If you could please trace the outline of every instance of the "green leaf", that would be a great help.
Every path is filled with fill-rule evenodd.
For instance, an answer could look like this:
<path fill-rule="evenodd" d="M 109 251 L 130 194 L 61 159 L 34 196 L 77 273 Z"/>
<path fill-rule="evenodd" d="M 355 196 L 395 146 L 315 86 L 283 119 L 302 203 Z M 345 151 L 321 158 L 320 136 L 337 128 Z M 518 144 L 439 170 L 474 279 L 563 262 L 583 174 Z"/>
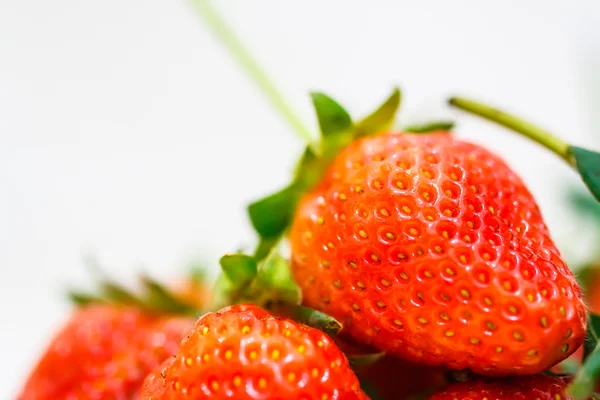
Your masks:
<path fill-rule="evenodd" d="M 586 335 L 583 347 L 584 348 L 583 361 L 585 361 L 598 345 L 598 340 L 600 332 L 600 315 L 594 314 L 589 314 L 588 319 Z"/>
<path fill-rule="evenodd" d="M 320 92 L 312 92 L 311 96 L 315 109 L 321 132 L 323 139 L 332 134 L 333 134 L 345 131 L 351 128 L 352 122 L 350 115 L 342 106 L 330 97 Z"/>
<path fill-rule="evenodd" d="M 248 206 L 248 212 L 253 226 L 260 236 L 264 238 L 273 238 L 282 235 L 288 227 L 291 221 L 299 196 L 298 191 L 295 185 L 291 184 L 278 192 L 253 203 Z"/>
<path fill-rule="evenodd" d="M 248 286 L 253 279 L 257 276 L 258 267 L 255 259 L 250 256 L 242 254 L 232 254 L 228 255 L 224 255 L 220 260 L 220 264 L 224 273 L 228 280 L 232 283 L 233 287 L 242 288 Z"/>
<path fill-rule="evenodd" d="M 600 372 L 600 346 L 596 346 L 594 350 L 590 355 L 571 383 L 566 390 L 566 394 L 576 400 L 584 400 L 589 398 L 595 390 L 596 382 Z"/>
<path fill-rule="evenodd" d="M 175 314 L 195 315 L 198 314 L 198 310 L 192 305 L 188 304 L 181 300 L 159 283 L 148 276 L 142 274 L 141 279 L 146 295 L 145 304 L 147 309 L 151 311 L 157 311 Z"/>
<path fill-rule="evenodd" d="M 354 131 L 354 138 L 358 138 L 385 131 L 390 129 L 394 122 L 401 100 L 401 93 L 398 88 L 394 88 L 392 93 L 376 110 L 356 124 Z"/>
<path fill-rule="evenodd" d="M 453 129 L 456 124 L 452 121 L 433 121 L 428 123 L 411 125 L 402 129 L 406 132 L 413 133 L 429 133 L 435 131 L 449 131 Z"/>
<path fill-rule="evenodd" d="M 385 356 L 386 352 L 381 352 L 377 353 L 366 354 L 350 355 L 346 355 L 351 364 L 355 366 L 367 366 L 371 365 L 375 363 Z"/>
<path fill-rule="evenodd" d="M 590 191 L 597 200 L 600 201 L 600 153 L 599 153 L 574 146 L 570 146 L 570 151 L 574 158 L 576 167 L 584 182 Z"/>
<path fill-rule="evenodd" d="M 67 294 L 70 301 L 79 307 L 88 306 L 86 305 L 101 303 L 105 302 L 105 299 L 93 294 L 74 290 L 70 290 Z"/>
<path fill-rule="evenodd" d="M 142 306 L 141 300 L 135 296 L 132 292 L 124 288 L 115 282 L 108 280 L 104 280 L 100 282 L 100 289 L 103 297 L 108 301 L 117 303 L 122 304 Z"/>
<path fill-rule="evenodd" d="M 342 328 L 342 324 L 334 318 L 322 312 L 307 307 L 297 306 L 293 311 L 291 317 L 297 321 L 322 331 L 328 335 L 331 336 L 337 335 Z"/>
<path fill-rule="evenodd" d="M 383 396 L 380 393 L 378 388 L 370 382 L 367 380 L 361 377 L 359 377 L 359 381 L 361 389 L 368 397 L 369 399 L 374 400 L 383 400 Z"/>
<path fill-rule="evenodd" d="M 288 261 L 274 249 L 264 260 L 260 265 L 258 274 L 255 281 L 249 289 L 253 291 L 252 295 L 259 300 L 259 304 L 263 305 L 271 301 L 279 301 L 291 304 L 298 304 L 301 299 L 300 291 L 293 278 L 290 269 Z"/>

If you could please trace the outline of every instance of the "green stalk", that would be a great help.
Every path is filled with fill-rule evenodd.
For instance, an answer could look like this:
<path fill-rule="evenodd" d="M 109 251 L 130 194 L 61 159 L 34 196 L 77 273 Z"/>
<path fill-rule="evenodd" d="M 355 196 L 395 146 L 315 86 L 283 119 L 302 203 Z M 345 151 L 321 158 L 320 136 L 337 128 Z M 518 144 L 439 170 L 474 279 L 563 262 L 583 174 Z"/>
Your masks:
<path fill-rule="evenodd" d="M 266 96 L 271 103 L 300 137 L 310 145 L 313 143 L 313 136 L 311 131 L 295 113 L 290 105 L 258 64 L 251 54 L 228 25 L 224 18 L 219 13 L 211 4 L 209 0 L 190 0 L 191 4 L 201 17 L 206 24 L 210 27 L 215 35 L 228 50 L 235 59 L 245 70 Z"/>
<path fill-rule="evenodd" d="M 562 140 L 554 136 L 545 130 L 518 117 L 469 99 L 455 97 L 448 100 L 449 104 L 458 108 L 494 122 L 513 130 L 525 136 L 538 143 L 559 156 L 571 166 L 576 167 L 575 160 L 572 154 L 570 145 Z"/>

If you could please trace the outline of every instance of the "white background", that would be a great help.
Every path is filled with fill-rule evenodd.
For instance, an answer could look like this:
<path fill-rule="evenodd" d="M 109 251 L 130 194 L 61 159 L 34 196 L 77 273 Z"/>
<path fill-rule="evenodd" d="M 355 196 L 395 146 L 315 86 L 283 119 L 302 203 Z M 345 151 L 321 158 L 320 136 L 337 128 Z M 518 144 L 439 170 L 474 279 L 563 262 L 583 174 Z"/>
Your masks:
<path fill-rule="evenodd" d="M 51 0 L 0 0 L 0 347 L 0 398 L 12 398 L 51 332 L 66 317 L 69 307 L 62 294 L 66 286 L 90 283 L 81 259 L 84 254 L 95 254 L 110 273 L 129 281 L 141 267 L 161 278 L 173 279 L 193 260 L 206 260 L 214 267 L 219 254 L 254 242 L 242 205 L 284 183 L 302 144 L 219 46 L 184 0 Z M 358 116 L 380 101 L 396 83 L 404 89 L 403 120 L 444 114 L 443 98 L 455 93 L 472 95 L 519 113 L 573 142 L 597 147 L 594 135 L 600 125 L 600 1 L 578 1 L 342 1 L 222 0 L 217 4 L 313 129 L 315 125 L 306 92 L 318 88 L 336 97 Z M 538 199 L 560 248 L 572 259 L 577 258 L 583 227 L 561 201 L 566 186 L 577 183 L 573 173 L 552 155 L 506 131 L 458 113 L 459 135 L 487 145 L 503 156 L 523 176 Z"/>

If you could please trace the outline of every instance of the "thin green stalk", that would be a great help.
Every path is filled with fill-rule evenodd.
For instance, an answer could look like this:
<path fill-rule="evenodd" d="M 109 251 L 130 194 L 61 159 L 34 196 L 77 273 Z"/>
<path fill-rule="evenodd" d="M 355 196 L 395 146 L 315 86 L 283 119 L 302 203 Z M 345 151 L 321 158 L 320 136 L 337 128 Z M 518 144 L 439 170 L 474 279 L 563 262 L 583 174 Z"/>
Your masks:
<path fill-rule="evenodd" d="M 225 46 L 236 60 L 246 71 L 281 115 L 285 118 L 289 125 L 296 131 L 298 135 L 310 145 L 313 141 L 313 136 L 310 130 L 295 113 L 290 105 L 285 99 L 258 64 L 224 19 L 215 8 L 211 5 L 209 0 L 190 0 L 191 4 L 217 37 Z"/>
<path fill-rule="evenodd" d="M 457 97 L 449 99 L 449 104 L 458 108 L 494 122 L 513 130 L 521 134 L 542 145 L 562 158 L 571 166 L 575 167 L 575 161 L 570 149 L 570 145 L 541 128 L 526 121 L 518 117 L 480 103 L 468 99 Z"/>

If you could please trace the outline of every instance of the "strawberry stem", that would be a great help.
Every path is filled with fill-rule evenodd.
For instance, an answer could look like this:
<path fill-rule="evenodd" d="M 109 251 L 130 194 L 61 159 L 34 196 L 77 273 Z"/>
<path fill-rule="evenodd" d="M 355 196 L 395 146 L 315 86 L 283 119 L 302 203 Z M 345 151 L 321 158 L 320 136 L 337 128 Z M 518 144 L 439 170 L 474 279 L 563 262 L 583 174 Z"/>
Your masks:
<path fill-rule="evenodd" d="M 212 30 L 215 35 L 228 50 L 235 59 L 245 70 L 266 96 L 271 103 L 302 139 L 312 146 L 313 142 L 313 136 L 311 131 L 295 113 L 290 105 L 276 87 L 243 44 L 228 25 L 225 20 L 211 4 L 209 0 L 190 0 L 192 5 L 205 22 Z"/>
<path fill-rule="evenodd" d="M 497 109 L 469 99 L 458 97 L 450 98 L 448 103 L 453 106 L 501 125 L 517 132 L 540 144 L 546 148 L 559 156 L 568 163 L 572 168 L 576 166 L 574 158 L 569 144 L 551 134 L 545 130 L 518 117 L 504 112 Z"/>

